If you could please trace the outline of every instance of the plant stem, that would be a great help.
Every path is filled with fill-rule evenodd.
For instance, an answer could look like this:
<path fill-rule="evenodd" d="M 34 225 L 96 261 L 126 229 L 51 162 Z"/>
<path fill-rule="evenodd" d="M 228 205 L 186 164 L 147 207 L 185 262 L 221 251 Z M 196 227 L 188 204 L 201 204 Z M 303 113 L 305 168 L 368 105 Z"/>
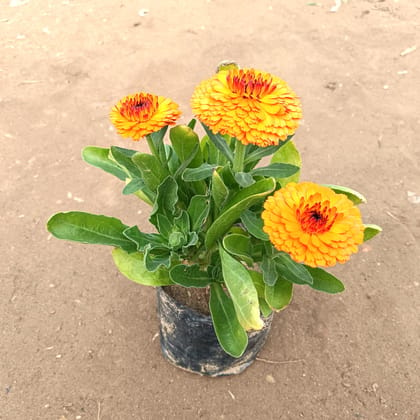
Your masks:
<path fill-rule="evenodd" d="M 236 141 L 235 148 L 233 164 L 233 170 L 235 173 L 238 172 L 242 172 L 243 170 L 246 147 L 243 143 L 238 140 L 234 140 Z"/>
<path fill-rule="evenodd" d="M 159 161 L 161 164 L 161 160 L 157 149 L 156 148 L 152 138 L 150 135 L 147 135 L 146 138 L 148 144 L 151 152 Z"/>

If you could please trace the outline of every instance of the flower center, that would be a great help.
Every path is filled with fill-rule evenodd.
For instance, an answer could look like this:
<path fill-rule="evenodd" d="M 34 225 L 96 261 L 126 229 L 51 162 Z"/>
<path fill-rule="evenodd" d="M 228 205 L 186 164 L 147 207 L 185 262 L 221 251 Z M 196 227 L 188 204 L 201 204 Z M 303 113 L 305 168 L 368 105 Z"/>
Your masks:
<path fill-rule="evenodd" d="M 297 218 L 301 226 L 303 231 L 307 233 L 323 233 L 328 231 L 334 223 L 337 216 L 335 207 L 330 208 L 328 203 L 322 203 L 318 202 L 310 206 L 307 204 L 303 207 L 298 208 L 296 211 Z"/>
<path fill-rule="evenodd" d="M 248 98 L 259 99 L 271 93 L 276 89 L 276 85 L 269 76 L 265 77 L 261 74 L 257 74 L 252 70 L 237 70 L 229 72 L 226 78 L 228 85 L 232 92 L 244 98 Z"/>
<path fill-rule="evenodd" d="M 154 113 L 158 106 L 157 96 L 148 94 L 141 93 L 130 96 L 122 103 L 119 111 L 127 120 L 132 121 L 145 121 L 149 120 Z"/>

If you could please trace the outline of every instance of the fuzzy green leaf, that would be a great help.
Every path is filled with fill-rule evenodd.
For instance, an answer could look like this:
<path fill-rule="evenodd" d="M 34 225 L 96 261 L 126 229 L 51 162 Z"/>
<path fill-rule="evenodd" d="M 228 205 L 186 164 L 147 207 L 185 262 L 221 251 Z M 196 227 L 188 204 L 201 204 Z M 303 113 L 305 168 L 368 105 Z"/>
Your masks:
<path fill-rule="evenodd" d="M 133 242 L 137 245 L 137 250 L 143 252 L 145 247 L 150 244 L 158 246 L 162 246 L 166 243 L 160 234 L 152 233 L 147 233 L 141 232 L 137 226 L 133 226 L 124 230 L 123 234 L 127 238 Z"/>
<path fill-rule="evenodd" d="M 321 268 L 314 268 L 307 266 L 306 267 L 313 279 L 313 284 L 309 285 L 314 289 L 332 294 L 341 292 L 345 290 L 343 283 L 333 275 L 327 272 Z"/>
<path fill-rule="evenodd" d="M 299 168 L 301 167 L 302 163 L 300 154 L 293 141 L 288 141 L 285 145 L 275 152 L 271 160 L 271 163 L 283 163 L 290 164 L 294 165 Z M 283 186 L 290 182 L 298 182 L 300 177 L 300 169 L 297 172 L 290 176 L 286 177 L 280 177 L 276 180 Z"/>
<path fill-rule="evenodd" d="M 275 262 L 271 256 L 263 255 L 261 266 L 262 273 L 263 275 L 263 279 L 266 284 L 270 286 L 274 286 L 277 281 L 278 277 L 277 268 Z"/>
<path fill-rule="evenodd" d="M 162 144 L 163 139 L 168 129 L 168 125 L 166 126 L 165 126 L 161 129 L 152 133 L 149 135 L 152 140 L 155 144 L 155 146 L 159 146 L 157 145 Z"/>
<path fill-rule="evenodd" d="M 215 243 L 219 239 L 229 230 L 233 223 L 239 219 L 241 215 L 245 210 L 261 201 L 275 189 L 276 184 L 274 178 L 270 178 L 266 179 L 263 179 L 248 187 L 243 189 L 233 196 L 228 202 L 223 210 L 208 230 L 205 241 L 207 249 L 211 248 Z"/>
<path fill-rule="evenodd" d="M 222 209 L 227 200 L 229 196 L 229 190 L 223 181 L 223 180 L 219 174 L 218 171 L 214 171 L 212 177 L 212 193 L 211 195 L 214 201 L 214 206 L 216 210 L 216 215 Z"/>
<path fill-rule="evenodd" d="M 250 210 L 245 210 L 241 215 L 241 220 L 246 229 L 250 234 L 256 238 L 264 241 L 268 241 L 269 239 L 268 235 L 263 231 L 263 226 L 264 224 L 262 218 L 255 215 L 255 213 Z"/>
<path fill-rule="evenodd" d="M 119 165 L 127 171 L 131 178 L 137 177 L 141 177 L 141 173 L 133 162 L 131 157 L 137 153 L 135 150 L 127 149 L 115 146 L 111 146 L 109 155 L 110 159 L 115 161 Z"/>
<path fill-rule="evenodd" d="M 124 181 L 129 175 L 117 165 L 113 160 L 109 159 L 109 149 L 92 146 L 88 146 L 83 149 L 82 153 L 82 157 L 84 161 L 95 167 L 97 167 L 111 174 Z"/>
<path fill-rule="evenodd" d="M 119 271 L 127 278 L 137 283 L 148 286 L 164 286 L 173 284 L 169 277 L 168 271 L 165 269 L 161 269 L 157 270 L 153 273 L 147 270 L 144 264 L 144 256 L 141 252 L 128 253 L 119 248 L 115 248 L 112 253 L 113 259 Z"/>
<path fill-rule="evenodd" d="M 273 163 L 267 166 L 257 168 L 251 171 L 252 176 L 261 176 L 279 178 L 283 178 L 288 177 L 294 174 L 299 171 L 299 167 L 290 164 L 282 163 Z"/>
<path fill-rule="evenodd" d="M 292 298 L 293 284 L 286 280 L 279 278 L 274 286 L 265 285 L 265 297 L 267 302 L 270 307 L 277 311 L 284 309 L 290 302 Z"/>
<path fill-rule="evenodd" d="M 222 266 L 223 278 L 234 305 L 237 316 L 240 323 L 245 330 L 253 329 L 258 330 L 263 327 L 263 322 L 260 317 L 260 312 L 259 308 L 258 295 L 250 274 L 247 269 L 220 246 L 219 250 Z"/>
<path fill-rule="evenodd" d="M 210 287 L 210 304 L 209 306 L 216 335 L 220 344 L 224 351 L 233 357 L 239 358 L 244 352 L 248 344 L 248 337 L 246 332 L 239 322 L 237 318 L 232 300 L 226 295 L 221 286 L 217 283 L 212 283 Z"/>
<path fill-rule="evenodd" d="M 237 256 L 240 260 L 245 262 L 248 266 L 252 266 L 253 264 L 251 244 L 250 238 L 241 234 L 229 234 L 224 237 L 223 241 L 223 245 L 226 250 L 231 254 Z"/>
<path fill-rule="evenodd" d="M 144 181 L 140 178 L 134 178 L 127 184 L 123 190 L 123 194 L 126 195 L 132 194 L 138 192 L 136 191 L 142 190 L 145 186 L 145 185 Z"/>
<path fill-rule="evenodd" d="M 196 168 L 186 168 L 182 175 L 182 179 L 187 182 L 204 180 L 205 179 L 211 177 L 214 170 L 214 169 L 218 166 L 213 164 L 203 163 L 203 164 Z"/>
<path fill-rule="evenodd" d="M 50 218 L 47 224 L 48 231 L 54 236 L 58 238 L 84 243 L 108 245 L 122 248 L 127 251 L 136 251 L 136 245 L 124 236 L 123 232 L 129 227 L 123 224 L 120 220 L 112 217 L 81 212 L 65 212 L 56 214 Z"/>
<path fill-rule="evenodd" d="M 144 259 L 144 263 L 147 270 L 151 272 L 154 272 L 162 267 L 162 266 L 168 268 L 171 266 L 171 252 L 166 248 L 152 246 L 145 247 Z"/>
<path fill-rule="evenodd" d="M 157 225 L 156 226 L 159 233 L 167 240 L 172 232 L 173 230 L 173 223 L 168 218 L 165 214 L 160 214 L 159 212 L 156 216 Z"/>
<path fill-rule="evenodd" d="M 135 165 L 141 174 L 141 178 L 145 184 L 152 192 L 156 192 L 159 185 L 161 184 L 168 174 L 168 173 L 160 163 L 158 159 L 154 156 L 146 153 L 137 153 L 132 156 L 132 161 Z"/>
<path fill-rule="evenodd" d="M 199 146 L 199 140 L 198 136 L 189 126 L 185 125 L 178 125 L 170 129 L 170 139 L 173 147 L 181 163 L 190 160 L 190 163 L 186 166 L 193 168 L 200 166 L 203 162 L 202 152 Z M 190 156 L 193 154 L 194 152 L 194 156 Z"/>
<path fill-rule="evenodd" d="M 364 231 L 364 236 L 363 241 L 365 242 L 371 239 L 375 236 L 381 232 L 382 232 L 382 228 L 380 226 L 373 224 L 367 224 L 363 226 L 365 227 Z"/>
<path fill-rule="evenodd" d="M 168 176 L 159 186 L 157 191 L 157 195 L 151 215 L 149 220 L 156 226 L 157 224 L 157 214 L 162 214 L 166 216 L 171 221 L 178 213 L 176 207 L 178 200 L 178 185 L 173 177 Z"/>
<path fill-rule="evenodd" d="M 246 165 L 254 163 L 257 164 L 263 157 L 271 155 L 278 150 L 281 146 L 281 143 L 280 145 L 274 146 L 262 147 L 258 147 L 256 148 L 245 157 L 244 164 Z"/>
<path fill-rule="evenodd" d="M 294 283 L 301 284 L 306 284 L 313 285 L 313 279 L 310 273 L 305 266 L 301 264 L 294 261 L 286 252 L 280 252 L 275 255 L 274 259 L 276 266 L 277 272 L 280 276 L 289 281 Z"/>
<path fill-rule="evenodd" d="M 272 312 L 272 310 L 265 300 L 265 282 L 264 284 L 262 273 L 253 270 L 249 270 L 249 272 L 251 276 L 258 295 L 260 310 L 262 314 L 264 317 L 268 317 Z"/>
<path fill-rule="evenodd" d="M 208 137 L 211 141 L 222 154 L 231 162 L 233 162 L 233 153 L 225 139 L 222 135 L 218 134 L 214 134 L 206 125 L 202 124 L 205 130 Z"/>
<path fill-rule="evenodd" d="M 203 288 L 208 286 L 212 281 L 207 272 L 200 270 L 199 264 L 190 265 L 186 265 L 180 264 L 175 266 L 171 269 L 169 273 L 171 280 L 175 283 L 184 287 L 192 287 Z"/>
<path fill-rule="evenodd" d="M 360 193 L 350 188 L 346 187 L 329 184 L 323 184 L 324 186 L 329 188 L 331 189 L 338 194 L 343 194 L 347 196 L 353 203 L 357 205 L 359 204 L 366 203 L 367 201 L 365 197 Z"/>
<path fill-rule="evenodd" d="M 208 216 L 210 208 L 210 201 L 209 197 L 202 195 L 197 195 L 191 198 L 187 211 L 189 215 L 191 223 L 191 231 L 195 232 L 200 230 L 202 226 L 205 222 Z"/>
<path fill-rule="evenodd" d="M 194 130 L 197 120 L 193 118 L 193 120 L 192 118 L 188 124 L 188 127 L 192 129 L 193 130 Z"/>
<path fill-rule="evenodd" d="M 240 186 L 244 188 L 245 187 L 247 187 L 255 183 L 255 181 L 251 173 L 247 172 L 237 172 L 235 175 L 235 179 Z"/>

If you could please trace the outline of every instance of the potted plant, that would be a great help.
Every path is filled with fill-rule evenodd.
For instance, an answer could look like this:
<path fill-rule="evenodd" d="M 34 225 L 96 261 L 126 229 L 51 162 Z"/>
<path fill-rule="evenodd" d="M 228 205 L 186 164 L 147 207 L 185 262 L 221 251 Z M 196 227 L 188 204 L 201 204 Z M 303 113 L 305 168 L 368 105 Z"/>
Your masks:
<path fill-rule="evenodd" d="M 344 291 L 343 283 L 323 268 L 346 262 L 362 243 L 374 236 L 381 230 L 378 226 L 363 224 L 357 205 L 366 200 L 359 192 L 341 186 L 299 182 L 300 155 L 292 139 L 302 116 L 299 99 L 286 82 L 268 73 L 252 69 L 240 69 L 233 62 L 219 65 L 216 74 L 196 86 L 191 101 L 194 118 L 188 125 L 174 125 L 180 115 L 179 106 L 167 98 L 146 93 L 138 93 L 124 97 L 111 109 L 111 120 L 120 135 L 136 141 L 146 138 L 151 153 L 113 146 L 109 148 L 87 146 L 81 155 L 86 162 L 116 176 L 124 182 L 123 194 L 133 194 L 151 206 L 150 221 L 155 226 L 155 232 L 143 232 L 136 226 L 128 226 L 116 218 L 75 211 L 54 214 L 48 222 L 48 230 L 58 238 L 113 247 L 112 256 L 117 267 L 123 275 L 140 284 L 157 287 L 162 351 L 168 360 L 185 369 L 214 376 L 240 372 L 252 362 L 264 342 L 271 323 L 272 311 L 281 311 L 291 302 L 293 286 L 308 286 L 328 294 Z M 208 314 L 189 308 L 185 297 L 204 301 Z M 194 129 L 198 118 L 205 134 L 201 139 Z M 170 125 L 169 142 L 163 141 Z"/>

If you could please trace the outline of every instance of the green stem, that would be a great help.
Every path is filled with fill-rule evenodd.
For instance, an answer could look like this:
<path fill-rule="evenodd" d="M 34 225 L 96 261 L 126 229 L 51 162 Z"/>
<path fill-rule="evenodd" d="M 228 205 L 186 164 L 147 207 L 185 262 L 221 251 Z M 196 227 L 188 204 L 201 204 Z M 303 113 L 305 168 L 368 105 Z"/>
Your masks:
<path fill-rule="evenodd" d="M 155 144 L 154 144 L 153 140 L 150 135 L 147 135 L 146 138 L 148 144 L 151 152 L 159 161 L 161 164 L 161 160 L 157 149 L 156 148 Z"/>
<path fill-rule="evenodd" d="M 246 147 L 243 143 L 238 140 L 234 140 L 236 141 L 234 156 L 233 165 L 233 170 L 236 174 L 236 172 L 241 172 L 243 171 L 244 161 L 245 157 Z"/>

